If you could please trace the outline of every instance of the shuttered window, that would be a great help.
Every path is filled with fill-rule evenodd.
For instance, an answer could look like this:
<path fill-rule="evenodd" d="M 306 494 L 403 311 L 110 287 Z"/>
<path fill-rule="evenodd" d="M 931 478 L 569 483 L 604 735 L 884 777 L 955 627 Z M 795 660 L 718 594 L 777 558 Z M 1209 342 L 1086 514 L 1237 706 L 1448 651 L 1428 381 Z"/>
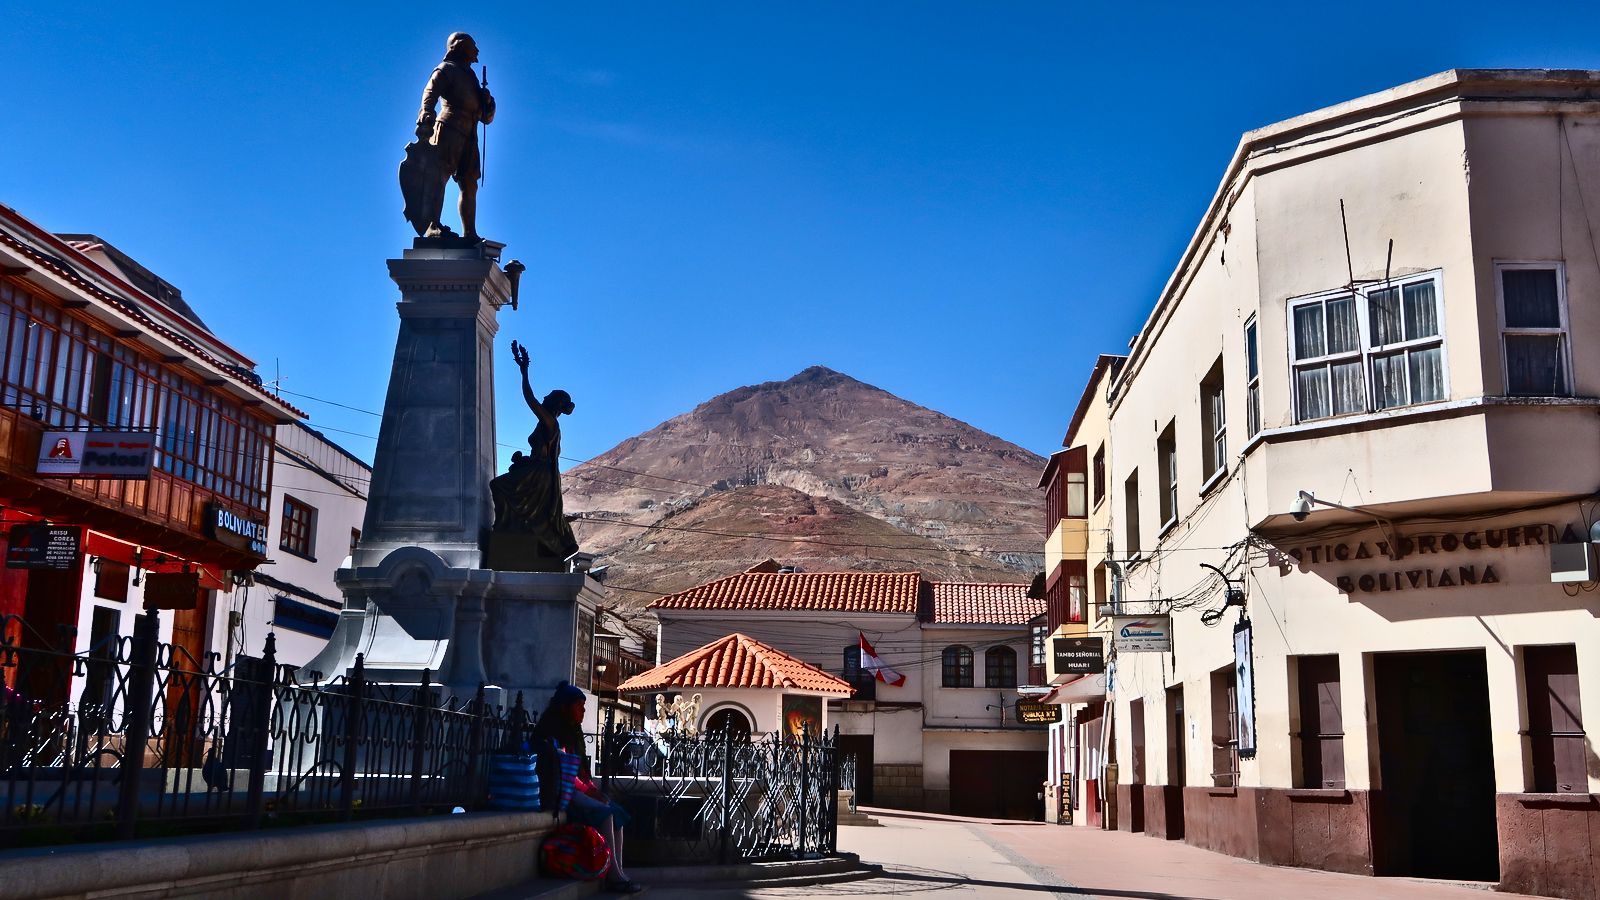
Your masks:
<path fill-rule="evenodd" d="M 1338 657 L 1334 655 L 1296 657 L 1300 721 L 1297 735 L 1300 745 L 1300 769 L 1298 786 L 1305 788 L 1345 788 L 1345 765 L 1343 744 L 1341 688 Z"/>
<path fill-rule="evenodd" d="M 1577 660 L 1574 645 L 1523 647 L 1528 714 L 1527 737 L 1529 741 L 1533 791 L 1541 793 L 1587 793 L 1588 785 L 1585 764 L 1585 737 L 1579 700 Z"/>

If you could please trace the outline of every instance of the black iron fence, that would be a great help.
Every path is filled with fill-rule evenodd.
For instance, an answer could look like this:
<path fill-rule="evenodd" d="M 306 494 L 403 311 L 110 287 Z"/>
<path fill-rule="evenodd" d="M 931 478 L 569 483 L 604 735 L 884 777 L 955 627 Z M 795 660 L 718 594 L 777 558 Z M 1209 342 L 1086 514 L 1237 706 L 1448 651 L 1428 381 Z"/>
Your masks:
<path fill-rule="evenodd" d="M 347 819 L 360 815 L 405 814 L 485 806 L 489 757 L 499 747 L 520 745 L 533 720 L 517 703 L 507 710 L 485 702 L 482 692 L 467 702 L 447 697 L 422 674 L 421 685 L 379 685 L 365 680 L 360 657 L 351 675 L 316 684 L 296 683 L 292 668 L 277 665 L 270 635 L 261 657 L 241 656 L 225 664 L 214 654 L 196 660 L 179 647 L 159 642 L 157 613 L 139 616 L 132 638 L 115 637 L 76 653 L 71 629 L 44 635 L 14 616 L 0 621 L 0 846 Z"/>
<path fill-rule="evenodd" d="M 421 685 L 381 685 L 366 680 L 361 656 L 350 675 L 319 683 L 298 683 L 291 667 L 277 665 L 270 635 L 261 656 L 191 658 L 182 648 L 159 642 L 157 613 L 138 617 L 133 637 L 115 637 L 78 652 L 70 628 L 45 635 L 14 616 L 0 618 L 0 847 L 234 829 L 486 808 L 491 757 L 523 748 L 535 721 L 519 695 L 509 707 L 487 702 L 482 688 L 470 701 L 450 697 L 422 673 Z M 586 738 L 597 781 L 631 813 L 629 859 L 669 862 L 795 857 L 836 851 L 837 791 L 852 779 L 852 764 L 837 753 L 832 735 L 802 739 L 627 732 L 610 724 Z"/>
<path fill-rule="evenodd" d="M 737 733 L 691 734 L 629 732 L 608 727 L 586 738 L 600 788 L 629 812 L 628 845 L 629 859 L 654 863 L 779 859 L 831 854 L 837 851 L 838 793 L 846 760 L 837 752 L 834 735 L 790 737 L 776 733 L 752 736 Z"/>

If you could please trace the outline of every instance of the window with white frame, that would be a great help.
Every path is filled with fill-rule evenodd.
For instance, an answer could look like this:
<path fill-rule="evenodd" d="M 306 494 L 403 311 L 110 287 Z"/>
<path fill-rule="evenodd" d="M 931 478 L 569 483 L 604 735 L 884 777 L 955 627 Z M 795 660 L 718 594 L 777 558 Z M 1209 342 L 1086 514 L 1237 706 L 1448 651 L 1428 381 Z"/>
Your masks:
<path fill-rule="evenodd" d="M 1223 360 L 1220 356 L 1200 384 L 1201 442 L 1203 484 L 1209 483 L 1211 478 L 1227 467 L 1226 424 L 1224 393 Z"/>
<path fill-rule="evenodd" d="M 1260 393 L 1260 375 L 1257 320 L 1253 315 L 1245 324 L 1245 339 L 1247 412 L 1246 427 L 1247 437 L 1252 437 L 1261 430 Z"/>
<path fill-rule="evenodd" d="M 1502 329 L 1502 343 L 1506 394 L 1514 396 L 1570 396 L 1568 325 L 1564 292 L 1564 269 L 1560 263 L 1498 263 L 1497 267 Z"/>
<path fill-rule="evenodd" d="M 1354 292 L 1338 292 L 1289 302 L 1290 346 L 1296 421 L 1303 421 L 1439 401 L 1447 396 L 1444 367 L 1438 274 L 1431 274 L 1364 286 Z"/>

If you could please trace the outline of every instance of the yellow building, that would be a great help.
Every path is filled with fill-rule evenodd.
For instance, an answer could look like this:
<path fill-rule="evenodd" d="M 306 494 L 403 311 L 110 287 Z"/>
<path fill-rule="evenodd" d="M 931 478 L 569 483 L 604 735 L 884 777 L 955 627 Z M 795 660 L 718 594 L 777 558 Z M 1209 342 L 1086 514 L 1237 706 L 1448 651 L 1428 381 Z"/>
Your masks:
<path fill-rule="evenodd" d="M 1104 666 L 1108 619 L 1117 567 L 1110 550 L 1110 508 L 1107 476 L 1110 451 L 1109 388 L 1125 357 L 1101 355 L 1094 366 L 1063 440 L 1064 448 L 1051 456 L 1039 483 L 1046 495 L 1046 524 L 1050 530 L 1045 552 L 1046 645 L 1044 651 L 1046 681 L 1054 688 L 1044 701 L 1062 706 L 1062 721 L 1050 726 L 1050 762 L 1045 790 L 1047 822 L 1105 825 L 1106 797 L 1105 768 L 1107 732 L 1104 727 L 1106 684 Z"/>

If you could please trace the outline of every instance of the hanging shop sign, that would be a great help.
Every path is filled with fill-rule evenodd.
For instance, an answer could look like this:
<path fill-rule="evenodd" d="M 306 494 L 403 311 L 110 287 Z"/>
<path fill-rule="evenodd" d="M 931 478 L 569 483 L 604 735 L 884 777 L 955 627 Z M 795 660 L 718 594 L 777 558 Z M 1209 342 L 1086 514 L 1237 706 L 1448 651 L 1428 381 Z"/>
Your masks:
<path fill-rule="evenodd" d="M 76 526 L 63 526 L 38 523 L 27 523 L 13 526 L 9 531 L 5 568 L 66 571 L 77 567 L 81 555 L 82 529 Z"/>
<path fill-rule="evenodd" d="M 1018 699 L 1015 704 L 1015 713 L 1016 721 L 1021 724 L 1047 724 L 1062 722 L 1062 706 L 1058 704 Z"/>
<path fill-rule="evenodd" d="M 45 431 L 42 435 L 36 473 L 45 477 L 147 480 L 150 476 L 154 453 L 154 435 L 148 432 L 100 431 Z"/>
<path fill-rule="evenodd" d="M 200 588 L 199 572 L 170 572 L 166 573 L 147 573 L 144 577 L 144 605 L 146 609 L 192 610 L 197 607 Z"/>
<path fill-rule="evenodd" d="M 1248 619 L 1237 624 L 1234 629 L 1235 669 L 1236 680 L 1237 738 L 1238 753 L 1241 758 L 1253 758 L 1256 754 L 1257 745 L 1254 700 L 1254 676 L 1252 626 Z"/>
<path fill-rule="evenodd" d="M 1112 616 L 1113 630 L 1113 647 L 1118 652 L 1172 652 L 1172 624 L 1170 615 L 1149 615 L 1145 616 Z"/>
<path fill-rule="evenodd" d="M 1105 671 L 1103 638 L 1097 636 L 1080 638 L 1053 638 L 1054 669 L 1057 674 L 1099 674 Z"/>
<path fill-rule="evenodd" d="M 263 557 L 267 556 L 267 524 L 243 517 L 216 503 L 207 503 L 204 508 L 204 530 L 208 536 L 228 546 L 247 551 Z"/>

